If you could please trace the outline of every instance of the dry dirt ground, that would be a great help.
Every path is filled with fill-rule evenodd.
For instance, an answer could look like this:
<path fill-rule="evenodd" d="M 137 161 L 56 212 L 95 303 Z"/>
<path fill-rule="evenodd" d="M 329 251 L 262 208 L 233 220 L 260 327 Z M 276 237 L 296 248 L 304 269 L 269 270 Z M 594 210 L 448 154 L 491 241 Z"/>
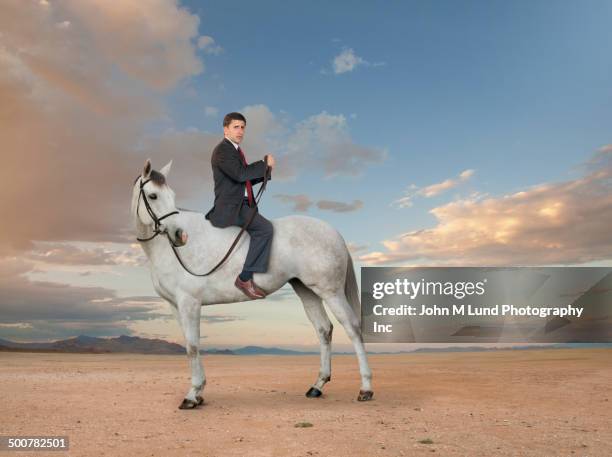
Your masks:
<path fill-rule="evenodd" d="M 195 410 L 177 410 L 191 381 L 185 356 L 0 353 L 0 435 L 68 435 L 70 440 L 70 452 L 9 453 L 5 455 L 151 456 L 457 456 L 612 456 L 612 349 L 578 349 L 388 355 L 369 356 L 373 373 L 374 401 L 356 402 L 359 386 L 357 362 L 352 355 L 333 356 L 332 381 L 326 385 L 323 397 L 310 399 L 303 396 L 317 375 L 319 362 L 317 356 L 203 356 L 208 382 L 204 394 L 205 404 Z M 295 427 L 305 422 L 313 426 Z"/>

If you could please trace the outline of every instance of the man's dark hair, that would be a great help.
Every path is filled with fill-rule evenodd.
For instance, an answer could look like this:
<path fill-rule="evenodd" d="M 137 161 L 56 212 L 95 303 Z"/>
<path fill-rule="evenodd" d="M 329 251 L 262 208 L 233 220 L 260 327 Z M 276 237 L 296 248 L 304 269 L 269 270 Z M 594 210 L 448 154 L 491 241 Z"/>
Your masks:
<path fill-rule="evenodd" d="M 246 120 L 244 116 L 241 113 L 237 112 L 233 112 L 226 114 L 223 121 L 223 127 L 228 127 L 232 120 L 237 120 L 245 122 L 245 126 L 246 124 Z"/>

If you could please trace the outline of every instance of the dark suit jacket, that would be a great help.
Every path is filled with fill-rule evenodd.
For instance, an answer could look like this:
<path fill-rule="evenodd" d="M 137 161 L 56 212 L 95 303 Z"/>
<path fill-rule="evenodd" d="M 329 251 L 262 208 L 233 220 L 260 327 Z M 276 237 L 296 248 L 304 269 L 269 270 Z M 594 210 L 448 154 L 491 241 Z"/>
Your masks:
<path fill-rule="evenodd" d="M 213 207 L 205 216 L 216 227 L 225 227 L 237 224 L 237 216 L 245 194 L 246 181 L 250 180 L 252 185 L 262 182 L 266 168 L 264 159 L 257 161 L 245 166 L 242 161 L 239 153 L 230 141 L 224 138 L 213 150 L 211 161 L 213 173 L 215 198 Z M 271 179 L 271 174 L 268 168 L 268 179 Z"/>

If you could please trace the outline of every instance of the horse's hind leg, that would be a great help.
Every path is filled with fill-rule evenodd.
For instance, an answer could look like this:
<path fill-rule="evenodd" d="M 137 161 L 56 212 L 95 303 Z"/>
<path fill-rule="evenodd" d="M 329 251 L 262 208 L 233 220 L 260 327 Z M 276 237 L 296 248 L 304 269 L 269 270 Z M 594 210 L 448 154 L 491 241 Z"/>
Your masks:
<path fill-rule="evenodd" d="M 313 325 L 319 338 L 320 344 L 321 363 L 319 373 L 316 381 L 307 392 L 306 396 L 312 398 L 321 396 L 323 385 L 331 379 L 331 345 L 333 326 L 322 304 L 321 298 L 310 289 L 303 284 L 299 279 L 295 278 L 289 281 L 291 285 L 302 302 L 307 316 Z"/>
<path fill-rule="evenodd" d="M 201 363 L 199 351 L 200 331 L 201 302 L 189 296 L 183 296 L 177 302 L 177 314 L 185 339 L 186 352 L 191 366 L 191 387 L 188 393 L 179 407 L 179 409 L 191 409 L 203 403 L 203 399 L 200 394 L 206 383 L 205 373 Z"/>
<path fill-rule="evenodd" d="M 363 342 L 359 320 L 359 318 L 354 312 L 346 298 L 344 291 L 335 294 L 323 295 L 323 300 L 344 328 L 348 336 L 352 342 L 358 359 L 361 378 L 361 386 L 358 398 L 359 402 L 369 400 L 373 397 L 373 393 L 371 383 L 372 374 L 367 359 L 366 353 Z"/>

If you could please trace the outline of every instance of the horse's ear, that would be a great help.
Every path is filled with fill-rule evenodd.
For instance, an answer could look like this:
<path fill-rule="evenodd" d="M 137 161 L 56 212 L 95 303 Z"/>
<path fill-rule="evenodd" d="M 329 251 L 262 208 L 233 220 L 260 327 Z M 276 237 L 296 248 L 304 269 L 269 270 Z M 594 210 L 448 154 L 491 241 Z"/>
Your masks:
<path fill-rule="evenodd" d="M 145 161 L 145 165 L 143 171 L 142 176 L 144 179 L 148 178 L 150 174 L 152 169 L 151 161 L 152 160 L 148 159 Z"/>
<path fill-rule="evenodd" d="M 161 175 L 162 173 L 167 179 L 167 176 L 171 168 L 172 162 L 172 160 L 170 160 L 160 171 Z"/>

